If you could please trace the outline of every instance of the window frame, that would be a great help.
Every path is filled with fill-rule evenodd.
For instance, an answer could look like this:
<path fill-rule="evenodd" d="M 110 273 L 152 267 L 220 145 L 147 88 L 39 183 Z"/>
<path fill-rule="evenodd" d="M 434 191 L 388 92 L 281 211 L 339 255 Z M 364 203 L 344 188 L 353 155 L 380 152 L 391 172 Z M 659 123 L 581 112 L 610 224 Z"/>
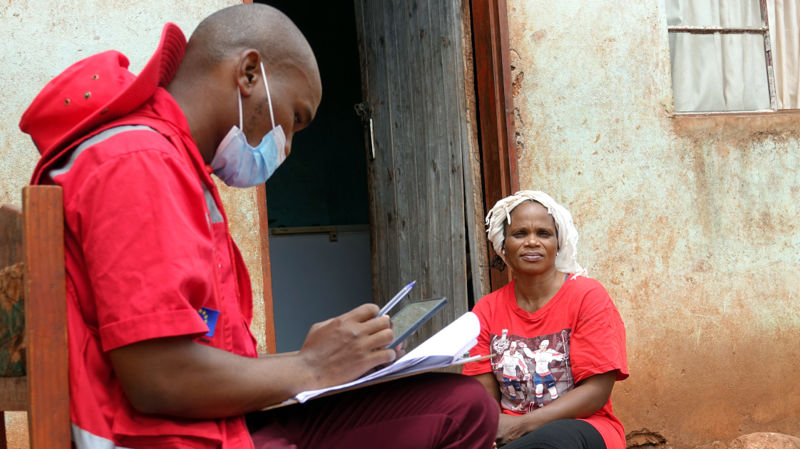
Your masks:
<path fill-rule="evenodd" d="M 761 109 L 757 110 L 711 111 L 690 111 L 672 112 L 676 115 L 699 115 L 722 114 L 769 114 L 781 111 L 790 111 L 793 109 L 779 109 L 777 106 L 777 99 L 776 84 L 774 74 L 774 62 L 770 37 L 770 33 L 768 12 L 766 0 L 758 0 L 761 16 L 762 27 L 717 27 L 695 26 L 667 26 L 668 34 L 677 33 L 700 34 L 759 34 L 763 36 L 766 71 L 770 106 L 768 110 Z"/>

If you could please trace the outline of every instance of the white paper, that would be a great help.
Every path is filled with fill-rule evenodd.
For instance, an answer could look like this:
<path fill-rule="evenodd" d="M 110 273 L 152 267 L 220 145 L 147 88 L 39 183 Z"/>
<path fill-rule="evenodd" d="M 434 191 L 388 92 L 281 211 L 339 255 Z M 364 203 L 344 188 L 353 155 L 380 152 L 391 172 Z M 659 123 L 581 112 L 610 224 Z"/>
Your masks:
<path fill-rule="evenodd" d="M 355 386 L 384 378 L 406 375 L 429 370 L 446 367 L 462 360 L 465 355 L 477 342 L 477 337 L 480 331 L 480 324 L 476 315 L 471 312 L 467 312 L 392 364 L 384 368 L 347 383 L 322 389 L 306 391 L 300 393 L 292 399 L 301 403 L 325 393 Z"/>

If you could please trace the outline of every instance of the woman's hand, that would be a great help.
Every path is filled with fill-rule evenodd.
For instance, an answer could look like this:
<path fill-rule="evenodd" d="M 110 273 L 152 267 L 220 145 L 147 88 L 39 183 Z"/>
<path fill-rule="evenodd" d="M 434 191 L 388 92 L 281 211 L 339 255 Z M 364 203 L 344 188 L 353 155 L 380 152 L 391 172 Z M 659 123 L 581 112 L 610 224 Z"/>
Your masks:
<path fill-rule="evenodd" d="M 506 444 L 538 428 L 547 423 L 564 418 L 577 418 L 590 416 L 602 407 L 608 399 L 612 391 L 616 376 L 616 371 L 591 376 L 583 380 L 572 390 L 564 394 L 557 400 L 545 406 L 520 416 L 501 414 L 498 427 L 497 444 Z"/>
<path fill-rule="evenodd" d="M 531 427 L 530 420 L 530 416 L 524 415 L 518 416 L 501 413 L 499 420 L 496 441 L 499 445 L 507 444 L 512 441 L 517 439 L 529 432 L 535 429 L 535 427 Z"/>

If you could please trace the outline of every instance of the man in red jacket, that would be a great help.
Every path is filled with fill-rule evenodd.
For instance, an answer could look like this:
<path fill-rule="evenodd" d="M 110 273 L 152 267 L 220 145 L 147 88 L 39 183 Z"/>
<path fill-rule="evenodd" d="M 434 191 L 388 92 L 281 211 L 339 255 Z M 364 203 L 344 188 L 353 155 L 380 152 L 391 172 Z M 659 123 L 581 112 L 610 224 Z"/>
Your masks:
<path fill-rule="evenodd" d="M 252 297 L 247 270 L 229 232 L 226 215 L 211 174 L 232 186 L 247 187 L 263 183 L 290 152 L 292 136 L 311 122 L 321 99 L 321 83 L 315 58 L 305 38 L 286 16 L 266 5 L 248 4 L 222 9 L 201 22 L 188 43 L 177 26 L 166 24 L 158 49 L 138 77 L 129 73 L 127 57 L 112 50 L 75 63 L 45 87 L 21 118 L 20 129 L 30 134 L 42 155 L 31 182 L 62 185 L 64 194 L 70 364 L 71 414 L 74 444 L 80 448 L 245 448 L 262 447 L 478 448 L 491 446 L 497 426 L 498 408 L 477 382 L 464 376 L 441 374 L 424 375 L 255 414 L 249 430 L 244 416 L 302 392 L 347 382 L 397 357 L 387 346 L 393 339 L 387 316 L 377 316 L 378 307 L 370 303 L 312 327 L 300 351 L 259 357 L 249 326 L 252 315 Z"/>

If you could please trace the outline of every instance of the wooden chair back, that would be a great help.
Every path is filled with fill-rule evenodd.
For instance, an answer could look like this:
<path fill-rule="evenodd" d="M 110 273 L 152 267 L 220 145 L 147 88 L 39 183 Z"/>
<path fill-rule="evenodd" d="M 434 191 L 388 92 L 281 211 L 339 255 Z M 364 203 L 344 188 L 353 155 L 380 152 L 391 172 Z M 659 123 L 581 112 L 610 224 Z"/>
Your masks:
<path fill-rule="evenodd" d="M 22 210 L 5 204 L 0 209 L 0 269 L 11 266 L 11 270 L 21 272 L 22 288 L 15 289 L 10 295 L 21 294 L 24 305 L 24 376 L 0 377 L 0 449 L 7 448 L 4 411 L 27 411 L 30 449 L 71 447 L 69 401 L 67 331 L 64 255 L 62 192 L 59 186 L 26 186 L 22 193 Z M 15 284 L 13 279 L 0 285 Z"/>

